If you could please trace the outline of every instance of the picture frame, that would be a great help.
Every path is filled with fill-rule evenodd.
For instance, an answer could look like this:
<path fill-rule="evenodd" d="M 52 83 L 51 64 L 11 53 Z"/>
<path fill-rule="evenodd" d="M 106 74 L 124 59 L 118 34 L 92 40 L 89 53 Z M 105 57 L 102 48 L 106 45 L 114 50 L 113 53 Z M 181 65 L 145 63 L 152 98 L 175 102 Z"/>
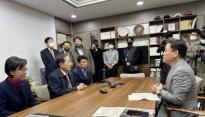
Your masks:
<path fill-rule="evenodd" d="M 168 24 L 168 30 L 170 31 L 175 30 L 175 23 L 172 23 Z"/>

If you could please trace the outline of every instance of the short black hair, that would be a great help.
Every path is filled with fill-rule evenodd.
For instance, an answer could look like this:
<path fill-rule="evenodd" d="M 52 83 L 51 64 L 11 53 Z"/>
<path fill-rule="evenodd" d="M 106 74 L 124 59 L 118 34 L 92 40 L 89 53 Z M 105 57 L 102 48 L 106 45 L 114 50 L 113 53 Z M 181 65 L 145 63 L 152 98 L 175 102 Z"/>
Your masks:
<path fill-rule="evenodd" d="M 60 45 L 61 49 L 62 47 L 64 44 L 65 43 L 61 43 Z"/>
<path fill-rule="evenodd" d="M 201 30 L 200 37 L 203 39 L 205 39 L 205 30 L 203 30 L 202 32 Z"/>
<path fill-rule="evenodd" d="M 13 57 L 10 57 L 6 60 L 5 65 L 5 72 L 9 77 L 13 78 L 13 75 L 10 74 L 10 70 L 14 70 L 14 71 L 18 68 L 16 67 L 21 67 L 18 69 L 20 69 L 26 65 L 27 64 L 27 60 L 25 59 L 19 58 L 15 56 L 11 56 Z"/>
<path fill-rule="evenodd" d="M 168 31 L 167 33 L 167 37 L 172 37 L 173 35 L 171 31 Z"/>
<path fill-rule="evenodd" d="M 48 41 L 48 40 L 52 39 L 53 41 L 53 38 L 49 37 L 47 37 L 44 42 L 47 43 Z"/>
<path fill-rule="evenodd" d="M 169 39 L 171 40 L 167 40 L 167 44 L 171 43 L 170 44 L 170 48 L 172 48 L 172 52 L 173 51 L 177 50 L 180 57 L 183 58 L 185 57 L 187 49 L 187 47 L 184 41 L 175 39 Z"/>
<path fill-rule="evenodd" d="M 197 29 L 192 29 L 190 33 L 191 34 L 193 32 L 197 33 L 198 35 L 199 36 L 201 32 L 200 30 L 196 28 Z"/>
<path fill-rule="evenodd" d="M 57 66 L 59 67 L 61 66 L 58 64 L 63 63 L 65 62 L 65 57 L 69 56 L 63 53 L 61 53 L 57 55 L 56 60 Z"/>
<path fill-rule="evenodd" d="M 88 61 L 88 58 L 84 55 L 79 55 L 77 59 L 78 63 L 79 61 L 79 64 L 82 59 L 87 59 Z"/>
<path fill-rule="evenodd" d="M 127 42 L 130 38 L 133 42 L 134 40 L 134 38 L 132 37 L 127 37 Z"/>
<path fill-rule="evenodd" d="M 77 39 L 81 40 L 82 43 L 82 38 L 79 36 L 77 36 L 73 38 L 73 42 L 75 42 L 76 38 Z"/>
<path fill-rule="evenodd" d="M 111 44 L 115 46 L 115 42 L 113 41 L 109 41 L 109 46 Z"/>
<path fill-rule="evenodd" d="M 96 39 L 94 39 L 92 43 L 98 43 L 98 40 Z"/>

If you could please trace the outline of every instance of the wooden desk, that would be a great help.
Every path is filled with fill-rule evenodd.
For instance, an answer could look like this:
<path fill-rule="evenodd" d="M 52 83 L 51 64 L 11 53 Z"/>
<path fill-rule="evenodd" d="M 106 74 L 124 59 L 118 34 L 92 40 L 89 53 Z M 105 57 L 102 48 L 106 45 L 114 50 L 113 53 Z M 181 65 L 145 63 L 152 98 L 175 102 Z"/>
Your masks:
<path fill-rule="evenodd" d="M 137 101 L 128 101 L 128 95 L 131 95 L 131 93 L 151 93 L 152 91 L 152 86 L 155 84 L 160 82 L 160 78 L 149 77 L 145 78 L 124 78 L 114 77 L 107 79 L 112 83 L 124 83 L 124 85 L 119 85 L 115 88 L 110 89 L 106 83 L 95 84 L 88 86 L 86 90 L 76 91 L 67 94 L 57 98 L 51 100 L 36 106 L 20 112 L 10 116 L 11 117 L 25 117 L 32 114 L 39 113 L 44 114 L 59 115 L 63 116 L 80 117 L 92 117 L 93 114 L 97 111 L 99 107 L 124 107 L 137 108 L 154 110 L 155 108 L 156 101 L 149 101 L 145 100 Z M 107 89 L 109 93 L 105 94 L 102 94 L 98 91 L 101 89 Z"/>

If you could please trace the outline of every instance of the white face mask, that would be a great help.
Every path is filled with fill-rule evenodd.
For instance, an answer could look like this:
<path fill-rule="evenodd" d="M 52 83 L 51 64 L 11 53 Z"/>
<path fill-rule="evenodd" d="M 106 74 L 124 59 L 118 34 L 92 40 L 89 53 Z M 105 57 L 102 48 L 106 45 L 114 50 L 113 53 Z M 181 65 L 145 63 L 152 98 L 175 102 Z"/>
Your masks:
<path fill-rule="evenodd" d="M 200 42 L 203 44 L 205 44 L 205 40 L 201 39 Z"/>
<path fill-rule="evenodd" d="M 114 48 L 114 45 L 109 45 L 109 48 L 112 49 Z"/>
<path fill-rule="evenodd" d="M 190 36 L 190 40 L 193 41 L 194 41 L 198 38 L 194 36 Z"/>
<path fill-rule="evenodd" d="M 52 48 L 54 47 L 54 43 L 52 41 L 50 44 L 49 42 L 49 47 Z"/>

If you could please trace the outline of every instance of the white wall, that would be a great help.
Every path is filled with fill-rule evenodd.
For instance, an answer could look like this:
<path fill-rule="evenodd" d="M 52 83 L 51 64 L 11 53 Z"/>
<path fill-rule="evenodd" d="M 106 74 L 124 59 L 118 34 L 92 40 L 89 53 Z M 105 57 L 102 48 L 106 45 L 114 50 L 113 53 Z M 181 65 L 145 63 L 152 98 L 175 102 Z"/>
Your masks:
<path fill-rule="evenodd" d="M 36 78 L 39 82 L 41 85 L 41 82 L 39 68 L 44 68 L 44 66 L 41 60 L 40 53 L 40 51 L 44 49 L 45 48 L 44 39 L 49 36 L 53 38 L 55 43 L 56 41 L 56 34 L 55 30 L 54 17 L 51 16 L 33 9 L 24 6 L 11 1 L 5 0 L 0 0 L 0 55 L 0 82 L 4 80 L 7 76 L 4 71 L 4 65 L 7 58 L 11 56 L 17 56 L 21 58 L 27 59 L 28 65 L 27 63 L 28 71 L 27 75 L 30 75 Z"/>

